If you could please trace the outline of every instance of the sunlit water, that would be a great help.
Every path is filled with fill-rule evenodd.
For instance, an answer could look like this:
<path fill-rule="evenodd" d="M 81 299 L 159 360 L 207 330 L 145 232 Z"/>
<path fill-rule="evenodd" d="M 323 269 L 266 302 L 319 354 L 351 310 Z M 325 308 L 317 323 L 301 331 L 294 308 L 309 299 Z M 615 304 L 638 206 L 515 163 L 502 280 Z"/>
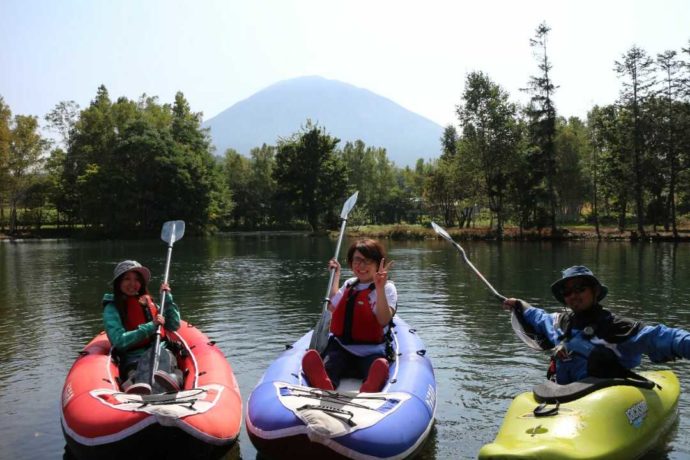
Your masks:
<path fill-rule="evenodd" d="M 166 252 L 164 242 L 153 240 L 133 242 L 93 242 L 53 241 L 0 243 L 0 386 L 0 459 L 61 459 L 65 444 L 59 422 L 61 388 L 67 373 L 79 350 L 102 328 L 100 299 L 108 288 L 114 263 L 125 258 L 136 258 L 152 269 L 156 286 L 162 279 Z M 419 459 L 474 459 L 480 447 L 494 438 L 511 399 L 543 379 L 548 357 L 528 349 L 514 337 L 507 315 L 450 244 L 441 240 L 418 242 L 385 242 L 395 263 L 391 275 L 399 291 L 399 314 L 417 328 L 435 368 L 438 390 L 436 425 Z M 195 324 L 220 346 L 232 364 L 245 402 L 269 363 L 317 322 L 328 279 L 326 264 L 335 249 L 334 240 L 297 235 L 228 235 L 205 239 L 186 237 L 174 246 L 170 283 L 184 318 Z M 611 290 L 605 304 L 620 314 L 647 322 L 690 327 L 690 245 L 577 242 L 571 243 L 511 243 L 463 242 L 470 259 L 499 292 L 556 310 L 548 288 L 563 267 L 581 263 L 590 266 Z M 690 439 L 683 435 L 690 427 L 690 395 L 681 393 L 679 423 L 667 442 L 646 458 L 690 458 Z M 257 459 L 257 454 L 243 426 L 238 445 L 227 458 Z M 685 389 L 690 386 L 690 366 L 681 360 L 672 364 Z M 645 358 L 644 368 L 654 368 Z"/>

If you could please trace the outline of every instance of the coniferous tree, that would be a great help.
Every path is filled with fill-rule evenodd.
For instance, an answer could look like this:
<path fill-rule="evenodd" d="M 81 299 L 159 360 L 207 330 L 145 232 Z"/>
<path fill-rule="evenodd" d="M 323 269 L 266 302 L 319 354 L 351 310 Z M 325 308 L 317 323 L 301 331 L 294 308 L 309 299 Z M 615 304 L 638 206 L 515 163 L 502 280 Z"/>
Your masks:
<path fill-rule="evenodd" d="M 455 127 L 451 125 L 447 125 L 444 130 L 441 140 L 442 150 L 441 159 L 450 159 L 456 156 L 457 152 L 458 145 L 458 135 L 457 131 Z"/>
<path fill-rule="evenodd" d="M 642 107 L 646 99 L 652 95 L 652 90 L 655 84 L 653 61 L 646 52 L 637 46 L 633 46 L 630 50 L 623 55 L 621 61 L 616 61 L 614 69 L 620 78 L 624 78 L 620 101 L 623 107 L 630 112 L 629 139 L 633 158 L 634 190 L 637 218 L 637 229 L 640 236 L 644 235 L 644 196 L 643 173 L 646 164 L 644 139 Z"/>
<path fill-rule="evenodd" d="M 557 88 L 552 79 L 551 74 L 552 65 L 548 55 L 547 44 L 548 35 L 551 30 L 546 23 L 541 23 L 536 30 L 534 39 L 530 39 L 530 45 L 533 49 L 537 61 L 540 74 L 531 77 L 526 90 L 532 95 L 526 111 L 529 122 L 528 129 L 532 146 L 532 170 L 533 177 L 531 181 L 536 184 L 544 183 L 542 192 L 535 196 L 542 199 L 546 208 L 543 212 L 553 233 L 556 231 L 556 217 L 557 199 L 554 182 L 557 168 L 555 147 L 556 125 L 556 111 L 552 96 Z M 537 210 L 537 215 L 542 214 L 541 210 Z"/>
<path fill-rule="evenodd" d="M 678 163 L 677 158 L 678 144 L 677 139 L 678 119 L 676 115 L 679 96 L 683 86 L 681 77 L 682 62 L 678 60 L 676 51 L 668 50 L 657 55 L 657 65 L 664 78 L 663 99 L 667 110 L 663 119 L 665 127 L 664 131 L 666 163 L 668 168 L 668 193 L 666 206 L 668 218 L 665 222 L 665 227 L 667 231 L 670 223 L 674 237 L 678 237 L 676 213 L 676 185 L 678 177 Z"/>
<path fill-rule="evenodd" d="M 0 231 L 4 229 L 5 223 L 4 208 L 5 210 L 6 195 L 8 191 L 9 177 L 10 140 L 10 134 L 11 112 L 9 106 L 5 104 L 4 99 L 0 95 Z"/>

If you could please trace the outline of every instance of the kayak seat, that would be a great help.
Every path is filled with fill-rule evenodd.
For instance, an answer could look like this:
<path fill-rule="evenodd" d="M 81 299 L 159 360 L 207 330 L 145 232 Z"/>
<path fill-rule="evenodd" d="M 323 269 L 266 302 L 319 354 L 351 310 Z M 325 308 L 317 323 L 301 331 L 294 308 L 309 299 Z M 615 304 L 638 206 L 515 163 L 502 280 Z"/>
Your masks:
<path fill-rule="evenodd" d="M 622 378 L 606 378 L 588 377 L 579 381 L 563 385 L 550 381 L 537 385 L 533 389 L 533 393 L 536 400 L 541 403 L 553 404 L 560 403 L 564 403 L 578 399 L 597 390 L 613 386 L 624 385 L 647 389 L 652 389 L 656 384 L 650 380 L 642 380 Z"/>

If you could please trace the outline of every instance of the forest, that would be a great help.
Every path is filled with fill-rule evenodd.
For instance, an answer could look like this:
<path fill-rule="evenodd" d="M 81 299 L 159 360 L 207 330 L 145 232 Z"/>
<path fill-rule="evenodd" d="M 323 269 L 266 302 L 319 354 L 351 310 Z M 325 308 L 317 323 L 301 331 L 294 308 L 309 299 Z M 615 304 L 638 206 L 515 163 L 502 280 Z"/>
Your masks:
<path fill-rule="evenodd" d="M 93 237 L 138 237 L 156 232 L 165 220 L 184 219 L 192 233 L 203 234 L 232 230 L 306 229 L 315 232 L 337 227 L 340 207 L 349 194 L 358 189 L 360 199 L 350 218 L 359 225 L 405 224 L 428 225 L 432 219 L 448 227 L 466 228 L 480 223 L 499 239 L 508 227 L 556 232 L 565 226 L 583 224 L 635 231 L 639 236 L 662 229 L 677 238 L 680 226 L 690 220 L 690 45 L 652 55 L 634 45 L 611 64 L 620 82 L 619 98 L 611 105 L 591 107 L 585 119 L 560 116 L 553 99 L 560 86 L 552 77 L 552 62 L 546 46 L 550 28 L 542 22 L 530 40 L 535 59 L 534 74 L 524 78 L 529 103 L 520 106 L 491 76 L 479 69 L 466 75 L 460 101 L 454 101 L 458 124 L 446 126 L 434 159 L 401 169 L 388 159 L 385 148 L 358 141 L 342 143 L 335 134 L 307 119 L 290 136 L 254 148 L 247 157 L 235 151 L 215 152 L 208 132 L 202 128 L 202 113 L 194 112 L 181 91 L 170 104 L 144 94 L 138 100 L 112 99 L 105 86 L 100 86 L 90 104 L 83 109 L 73 101 L 61 101 L 45 116 L 14 114 L 0 94 L 0 232 L 10 236 L 54 229 L 62 235 L 87 235 Z M 42 135 L 42 128 L 55 132 L 55 139 Z"/>

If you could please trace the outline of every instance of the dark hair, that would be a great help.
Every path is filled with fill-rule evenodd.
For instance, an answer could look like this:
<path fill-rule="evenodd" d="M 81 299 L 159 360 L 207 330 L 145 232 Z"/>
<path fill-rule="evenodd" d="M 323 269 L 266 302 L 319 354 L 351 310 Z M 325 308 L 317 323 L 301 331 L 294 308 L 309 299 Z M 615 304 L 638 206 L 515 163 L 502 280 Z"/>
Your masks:
<path fill-rule="evenodd" d="M 386 257 L 385 249 L 383 247 L 378 241 L 371 239 L 361 239 L 354 242 L 348 249 L 347 256 L 348 265 L 352 268 L 353 256 L 355 251 L 359 251 L 365 258 L 373 260 L 378 266 L 382 259 Z"/>
<path fill-rule="evenodd" d="M 113 292 L 114 302 L 123 321 L 126 321 L 127 303 L 127 295 L 122 292 L 120 287 L 123 277 L 130 272 L 125 272 L 114 280 L 113 281 Z M 140 288 L 138 293 L 139 297 L 149 294 L 146 283 L 143 276 L 138 271 L 130 270 L 134 272 L 139 280 L 140 284 Z"/>

